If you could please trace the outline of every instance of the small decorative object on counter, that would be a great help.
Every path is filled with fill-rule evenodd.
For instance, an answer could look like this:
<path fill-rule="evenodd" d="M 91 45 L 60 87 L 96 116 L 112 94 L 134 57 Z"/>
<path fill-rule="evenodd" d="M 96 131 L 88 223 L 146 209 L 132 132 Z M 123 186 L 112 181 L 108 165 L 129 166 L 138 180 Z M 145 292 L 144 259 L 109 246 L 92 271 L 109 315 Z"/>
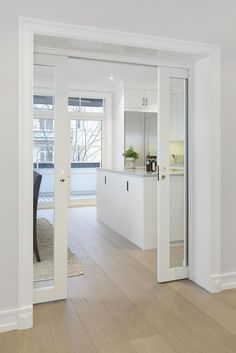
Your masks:
<path fill-rule="evenodd" d="M 148 155 L 146 157 L 146 172 L 151 172 L 151 160 L 150 153 L 148 153 Z"/>
<path fill-rule="evenodd" d="M 125 160 L 125 167 L 128 169 L 134 169 L 135 167 L 135 162 L 139 157 L 139 153 L 136 152 L 132 146 L 130 146 L 128 150 L 125 151 L 122 155 L 124 156 Z"/>
<path fill-rule="evenodd" d="M 146 157 L 146 171 L 148 172 L 152 172 L 152 173 L 156 172 L 157 164 L 157 157 L 155 156 L 150 156 L 150 155 L 149 153 Z"/>
<path fill-rule="evenodd" d="M 151 170 L 152 172 L 156 172 L 157 163 L 157 159 L 156 156 L 151 156 Z"/>

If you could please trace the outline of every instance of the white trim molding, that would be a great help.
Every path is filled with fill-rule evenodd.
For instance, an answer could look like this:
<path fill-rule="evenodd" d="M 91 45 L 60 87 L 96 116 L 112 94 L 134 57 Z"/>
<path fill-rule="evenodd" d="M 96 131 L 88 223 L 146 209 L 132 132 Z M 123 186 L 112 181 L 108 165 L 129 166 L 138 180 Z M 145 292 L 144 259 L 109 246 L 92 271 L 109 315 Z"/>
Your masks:
<path fill-rule="evenodd" d="M 217 290 L 218 288 L 217 292 L 218 292 L 230 289 L 235 289 L 236 287 L 236 272 L 227 272 L 229 273 L 225 273 L 211 276 L 212 282 L 215 283 Z"/>
<path fill-rule="evenodd" d="M 0 313 L 0 333 L 17 329 L 22 330 L 22 329 L 26 329 L 32 327 L 33 308 L 32 305 L 31 306 L 13 309 L 2 311 Z"/>

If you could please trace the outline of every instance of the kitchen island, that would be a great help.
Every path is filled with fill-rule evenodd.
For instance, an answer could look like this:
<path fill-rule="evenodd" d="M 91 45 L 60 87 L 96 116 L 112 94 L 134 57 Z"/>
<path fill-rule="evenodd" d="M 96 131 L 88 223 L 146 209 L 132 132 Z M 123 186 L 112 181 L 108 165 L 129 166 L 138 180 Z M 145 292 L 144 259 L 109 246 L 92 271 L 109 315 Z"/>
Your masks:
<path fill-rule="evenodd" d="M 147 173 L 144 169 L 135 169 L 118 170 L 102 169 L 97 169 L 97 219 L 142 249 L 155 249 L 157 242 L 157 202 L 158 198 L 157 181 L 157 173 Z M 181 244 L 184 238 L 184 176 L 184 172 L 183 168 L 170 168 L 170 191 L 169 195 L 170 201 L 169 227 L 170 231 L 170 245 Z"/>
<path fill-rule="evenodd" d="M 127 169 L 123 170 L 115 169 L 102 169 L 97 169 L 97 219 L 142 249 L 155 249 L 157 242 L 157 173 L 148 173 L 143 169 Z"/>

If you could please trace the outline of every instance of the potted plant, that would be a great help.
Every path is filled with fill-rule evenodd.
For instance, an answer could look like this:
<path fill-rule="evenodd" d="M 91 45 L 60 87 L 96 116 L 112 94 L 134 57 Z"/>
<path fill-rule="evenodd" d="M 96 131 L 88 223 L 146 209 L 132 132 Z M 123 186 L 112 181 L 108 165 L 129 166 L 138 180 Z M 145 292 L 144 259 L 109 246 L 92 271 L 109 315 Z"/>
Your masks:
<path fill-rule="evenodd" d="M 132 146 L 130 146 L 123 154 L 123 155 L 125 159 L 125 167 L 129 169 L 131 169 L 135 168 L 135 162 L 139 157 L 139 153 L 136 152 Z"/>

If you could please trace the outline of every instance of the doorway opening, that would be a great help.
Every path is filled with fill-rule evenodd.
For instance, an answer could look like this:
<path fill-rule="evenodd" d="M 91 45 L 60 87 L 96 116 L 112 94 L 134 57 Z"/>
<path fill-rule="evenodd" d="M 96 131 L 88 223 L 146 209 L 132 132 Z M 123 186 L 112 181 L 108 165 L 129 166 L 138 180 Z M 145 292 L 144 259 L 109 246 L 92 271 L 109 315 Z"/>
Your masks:
<path fill-rule="evenodd" d="M 33 222 L 30 222 L 28 216 L 32 210 L 32 188 L 28 188 L 32 183 L 32 150 L 31 146 L 32 126 L 32 111 L 31 107 L 32 87 L 31 69 L 33 62 L 32 57 L 33 53 L 32 38 L 33 33 L 35 45 L 37 36 L 45 37 L 46 42 L 55 36 L 54 49 L 50 44 L 50 54 L 55 55 L 55 50 L 61 59 L 65 56 L 65 50 L 70 49 L 69 57 L 75 57 L 153 65 L 161 67 L 184 68 L 190 70 L 190 77 L 194 71 L 194 80 L 191 84 L 191 98 L 194 91 L 194 106 L 189 110 L 194 113 L 193 118 L 194 129 L 194 142 L 190 150 L 191 157 L 190 161 L 194 168 L 189 167 L 193 174 L 189 178 L 191 191 L 190 195 L 191 211 L 190 223 L 191 235 L 194 231 L 194 240 L 190 237 L 190 246 L 191 254 L 190 258 L 191 278 L 210 291 L 217 291 L 219 288 L 212 275 L 220 273 L 220 225 L 212 221 L 211 214 L 220 220 L 220 202 L 218 196 L 220 188 L 220 167 L 218 163 L 214 163 L 218 149 L 218 138 L 220 134 L 220 52 L 217 46 L 188 43 L 141 36 L 127 33 L 120 33 L 83 28 L 60 24 L 39 22 L 29 19 L 20 19 L 20 59 L 19 122 L 19 154 L 20 158 L 19 171 L 19 307 L 29 305 L 27 322 L 19 323 L 19 327 L 32 325 L 32 311 L 30 307 L 32 303 L 32 273 L 28 270 L 32 268 L 32 236 Z M 59 169 L 54 171 L 57 176 L 55 189 L 59 187 L 63 188 L 63 197 L 68 198 L 64 181 L 64 171 Z M 203 104 L 202 97 L 206 89 L 210 89 L 214 104 Z M 200 183 L 202 179 L 198 171 L 202 171 L 207 164 L 212 169 L 209 178 L 205 175 L 204 183 Z M 64 217 L 60 217 L 60 223 L 56 222 L 58 229 L 66 233 Z M 202 136 L 202 129 L 204 125 L 211 137 L 210 141 Z M 68 146 L 63 150 L 64 166 L 68 158 L 65 152 L 70 150 Z M 91 37 L 97 43 L 96 51 L 91 50 Z M 60 271 L 66 279 L 66 268 L 60 263 Z M 199 247 L 208 255 L 199 257 L 198 251 Z M 45 53 L 45 41 L 42 47 L 38 48 L 38 53 Z M 55 271 L 55 282 L 62 284 L 62 279 L 57 276 Z M 207 211 L 202 214 L 202 204 L 208 205 Z M 65 242 L 61 254 L 66 254 L 67 245 Z M 214 170 L 214 183 L 211 183 L 211 176 Z M 61 216 L 55 206 L 55 216 Z M 61 100 L 59 104 L 66 106 L 67 102 Z M 202 148 L 210 153 L 201 154 Z M 193 126 L 190 126 L 191 137 L 193 133 Z M 59 129 L 62 136 L 65 132 L 63 129 Z M 81 43 L 86 45 L 80 50 Z M 59 97 L 66 96 L 65 92 Z M 61 42 L 65 43 L 62 49 Z M 125 185 L 129 189 L 129 183 Z M 208 240 L 214 238 L 214 242 Z M 66 140 L 65 135 L 62 140 Z M 54 262 L 58 264 L 58 259 Z M 25 273 L 30 273 L 26 277 Z M 211 155 L 211 159 L 207 158 Z"/>
<path fill-rule="evenodd" d="M 162 105 L 168 105 L 169 113 L 165 118 L 168 122 L 168 127 L 158 132 L 162 127 L 158 120 L 158 66 L 93 60 L 64 57 L 64 69 L 59 55 L 38 54 L 36 49 L 34 67 L 34 117 L 33 132 L 34 140 L 33 159 L 34 173 L 41 178 L 38 196 L 36 229 L 34 239 L 35 251 L 34 268 L 35 302 L 55 299 L 55 295 L 42 297 L 43 286 L 55 290 L 54 271 L 60 267 L 55 262 L 67 261 L 66 271 L 69 277 L 82 275 L 86 271 L 80 258 L 80 252 L 89 251 L 84 244 L 83 229 L 87 230 L 91 241 L 98 241 L 97 237 L 101 232 L 123 244 L 123 248 L 149 255 L 153 265 L 152 272 L 157 276 L 157 230 L 162 233 L 167 232 L 169 239 L 169 247 L 161 250 L 169 260 L 168 268 L 184 272 L 177 278 L 187 278 L 187 220 L 188 209 L 185 184 L 187 180 L 186 144 L 187 128 L 186 120 L 188 115 L 186 101 L 188 93 L 186 89 L 187 70 L 181 69 L 179 78 L 177 69 L 165 79 L 169 82 Z M 168 177 L 165 182 L 168 186 L 163 197 L 169 199 L 169 204 L 166 208 L 165 222 L 169 221 L 169 230 L 164 230 L 165 225 L 158 226 L 157 218 L 159 193 L 157 189 L 158 183 L 164 183 L 163 170 L 160 151 L 163 159 L 167 154 L 166 171 Z M 62 246 L 56 228 L 55 210 L 57 206 L 57 213 L 67 212 L 65 206 L 61 209 L 63 202 L 69 207 L 68 217 L 69 240 L 67 249 L 61 257 Z M 64 70 L 64 107 L 60 103 L 62 87 L 57 87 L 60 70 Z M 124 158 L 124 154 L 131 149 L 138 155 L 134 165 L 129 167 L 130 159 Z M 68 160 L 60 161 L 61 147 L 70 149 L 66 153 Z M 63 136 L 68 140 L 62 143 L 58 129 L 68 130 Z M 60 185 L 56 188 L 58 174 L 54 172 L 55 162 L 59 175 Z M 61 293 L 65 294 L 66 280 L 64 278 L 64 289 L 61 285 Z M 159 275 L 163 282 L 169 279 L 166 277 Z M 67 199 L 63 197 L 67 185 Z M 60 231 L 60 238 L 67 236 Z M 64 298 L 57 293 L 56 299 Z M 159 115 L 163 120 L 162 113 L 159 109 Z M 166 84 L 161 82 L 159 89 Z M 59 187 L 63 184 L 62 193 Z M 63 85 L 63 77 L 59 84 Z M 38 298 L 38 288 L 41 294 Z M 60 125 L 56 122 L 60 119 Z"/>

